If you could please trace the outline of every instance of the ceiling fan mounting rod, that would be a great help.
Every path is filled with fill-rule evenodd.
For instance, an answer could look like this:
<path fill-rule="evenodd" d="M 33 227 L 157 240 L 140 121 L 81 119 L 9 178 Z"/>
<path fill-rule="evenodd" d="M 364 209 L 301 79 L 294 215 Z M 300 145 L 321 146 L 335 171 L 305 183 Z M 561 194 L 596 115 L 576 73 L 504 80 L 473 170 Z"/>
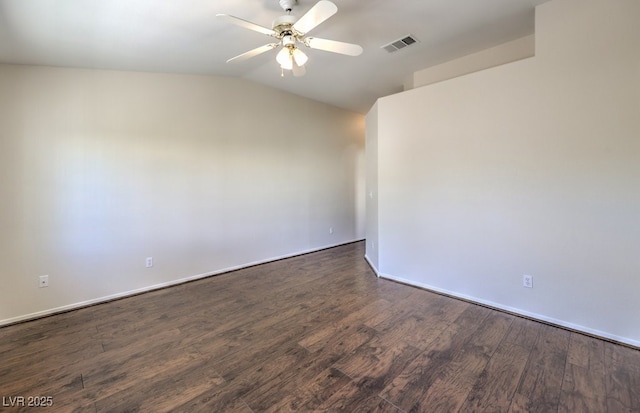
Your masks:
<path fill-rule="evenodd" d="M 280 0 L 279 3 L 285 12 L 289 13 L 291 12 L 293 7 L 297 2 L 296 0 Z"/>

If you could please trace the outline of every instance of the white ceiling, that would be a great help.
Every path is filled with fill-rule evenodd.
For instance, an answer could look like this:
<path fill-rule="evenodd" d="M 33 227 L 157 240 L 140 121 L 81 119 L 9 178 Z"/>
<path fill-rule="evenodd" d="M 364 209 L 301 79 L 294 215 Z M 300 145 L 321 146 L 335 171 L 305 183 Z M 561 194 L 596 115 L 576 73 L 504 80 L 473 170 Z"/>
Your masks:
<path fill-rule="evenodd" d="M 217 13 L 231 14 L 270 28 L 272 20 L 284 13 L 276 0 L 0 0 L 0 62 L 8 63 L 210 75 L 235 76 L 365 114 L 377 98 L 401 91 L 406 77 L 415 71 L 533 33 L 534 27 L 534 7 L 549 0 L 333 0 L 338 7 L 338 13 L 312 31 L 312 36 L 360 44 L 365 50 L 358 58 L 316 50 L 304 50 L 310 56 L 306 76 L 299 78 L 288 75 L 281 77 L 274 50 L 243 62 L 225 64 L 227 59 L 272 41 L 270 37 L 229 24 L 215 17 Z M 411 33 L 420 43 L 391 54 L 379 47 Z M 315 4 L 317 0 L 301 0 L 292 13 L 299 17 Z"/>

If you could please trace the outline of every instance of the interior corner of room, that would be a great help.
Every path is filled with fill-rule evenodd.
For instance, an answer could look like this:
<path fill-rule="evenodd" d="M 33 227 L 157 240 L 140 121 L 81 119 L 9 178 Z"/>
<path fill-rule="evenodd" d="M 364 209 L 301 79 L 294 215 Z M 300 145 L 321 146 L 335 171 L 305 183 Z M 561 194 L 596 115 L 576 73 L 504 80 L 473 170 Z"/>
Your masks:
<path fill-rule="evenodd" d="M 640 343 L 640 303 L 636 294 L 640 286 L 640 262 L 637 255 L 640 242 L 640 140 L 640 55 L 638 47 L 640 32 L 633 21 L 639 11 L 638 4 L 630 1 L 613 2 L 554 0 L 536 7 L 535 38 L 525 39 L 415 73 L 406 83 L 407 92 L 381 98 L 367 115 L 367 258 L 381 276 L 638 347 Z M 468 68 L 483 62 L 487 70 L 475 71 Z M 533 288 L 523 288 L 524 277 L 532 281 Z M 514 62 L 500 65 L 501 58 Z"/>

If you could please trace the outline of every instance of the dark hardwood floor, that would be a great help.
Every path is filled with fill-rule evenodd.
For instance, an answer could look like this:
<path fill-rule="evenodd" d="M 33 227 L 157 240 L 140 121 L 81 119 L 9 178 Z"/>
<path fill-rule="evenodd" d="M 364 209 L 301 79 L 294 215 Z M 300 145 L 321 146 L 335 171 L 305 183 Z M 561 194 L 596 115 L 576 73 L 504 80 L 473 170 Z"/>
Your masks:
<path fill-rule="evenodd" d="M 364 262 L 364 243 L 356 243 L 263 265 L 0 329 L 0 396 L 3 402 L 2 411 L 111 412 L 273 412 L 304 411 L 391 412 L 640 412 L 640 351 L 378 278 Z M 51 408 L 6 407 L 19 396 L 51 396 L 54 402 Z"/>

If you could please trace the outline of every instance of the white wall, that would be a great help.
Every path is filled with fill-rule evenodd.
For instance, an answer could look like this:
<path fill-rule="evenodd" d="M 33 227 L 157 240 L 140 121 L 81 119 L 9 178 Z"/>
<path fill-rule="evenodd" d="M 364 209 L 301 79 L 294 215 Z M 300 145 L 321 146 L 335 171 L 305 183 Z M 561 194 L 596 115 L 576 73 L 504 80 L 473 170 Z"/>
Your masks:
<path fill-rule="evenodd" d="M 0 292 L 0 324 L 75 305 L 178 281 L 183 279 L 364 238 L 364 192 L 364 116 L 232 78 L 134 73 L 0 65 Z M 49 274 L 49 288 L 37 289 L 38 275 Z M 156 265 L 148 270 L 144 265 L 146 256 L 153 256 Z"/>
<path fill-rule="evenodd" d="M 640 2 L 633 0 L 553 0 L 537 8 L 535 57 L 379 99 L 377 107 L 379 272 L 384 276 L 452 294 L 635 345 L 640 345 L 640 144 L 640 27 Z M 534 289 L 522 288 L 522 274 L 534 276 Z"/>
<path fill-rule="evenodd" d="M 535 56 L 535 35 L 532 34 L 500 45 L 447 62 L 418 71 L 409 76 L 404 86 L 405 90 L 416 88 L 482 70 L 531 57 Z"/>
<path fill-rule="evenodd" d="M 378 134 L 378 104 L 376 103 L 370 110 L 366 117 L 366 212 L 366 250 L 365 257 L 376 270 L 379 266 L 378 255 L 378 207 L 377 203 L 378 193 Z"/>

